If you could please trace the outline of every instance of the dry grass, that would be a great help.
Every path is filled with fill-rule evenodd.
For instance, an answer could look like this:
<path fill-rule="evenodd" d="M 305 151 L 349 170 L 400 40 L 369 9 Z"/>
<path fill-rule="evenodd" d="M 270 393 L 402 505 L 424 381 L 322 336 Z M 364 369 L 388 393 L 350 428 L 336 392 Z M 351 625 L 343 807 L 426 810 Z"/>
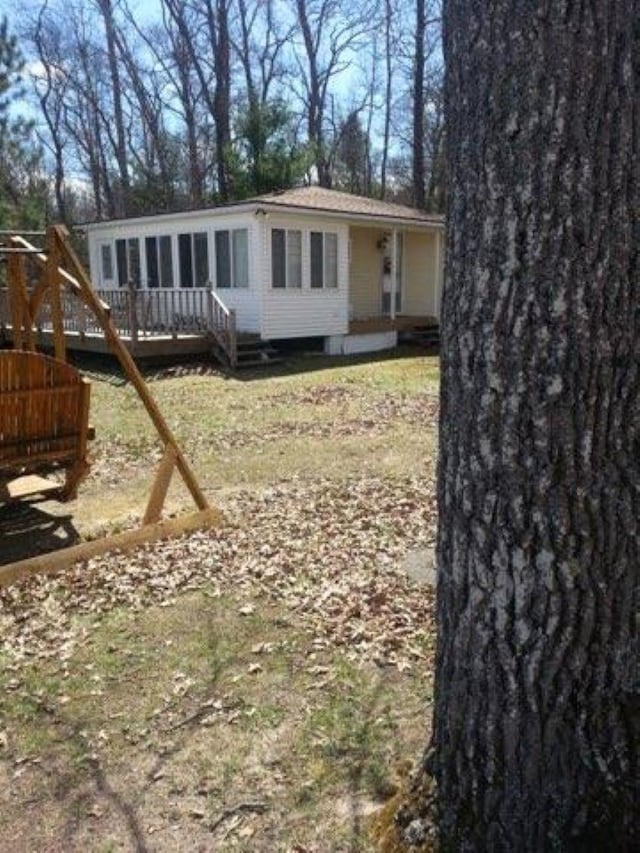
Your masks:
<path fill-rule="evenodd" d="M 364 851 L 373 849 L 365 816 L 394 793 L 397 780 L 424 743 L 432 685 L 426 658 L 408 667 L 375 663 L 364 643 L 356 655 L 329 636 L 319 639 L 317 618 L 260 579 L 274 566 L 287 579 L 281 551 L 251 539 L 252 518 L 240 512 L 233 522 L 239 529 L 233 557 L 253 579 L 234 584 L 234 563 L 224 550 L 220 574 L 197 573 L 197 557 L 184 587 L 127 602 L 127 594 L 105 596 L 101 607 L 76 607 L 63 580 L 34 590 L 38 604 L 24 609 L 25 619 L 44 606 L 54 619 L 64 610 L 57 639 L 42 629 L 50 654 L 18 655 L 5 646 L 0 684 L 0 850 L 298 851 Z M 213 496 L 230 508 L 238 486 L 261 494 L 274 487 L 282 502 L 321 475 L 328 483 L 383 482 L 402 484 L 409 475 L 434 476 L 432 399 L 437 387 L 437 361 L 424 356 L 342 365 L 314 359 L 314 369 L 247 381 L 197 375 L 156 379 L 152 390 L 184 442 L 198 473 Z M 152 435 L 128 388 L 96 381 L 92 417 L 97 429 L 96 468 L 73 514 L 84 533 L 119 524 L 143 505 Z M 357 548 L 395 560 L 424 536 L 397 528 L 406 509 L 388 506 L 396 527 L 388 532 L 372 507 L 372 531 L 345 500 L 336 507 L 346 533 L 353 522 L 361 526 Z M 320 532 L 296 516 L 291 545 L 303 561 L 312 553 L 331 553 Z M 312 583 L 303 563 L 297 563 L 289 587 Z M 14 637 L 21 636 L 15 602 L 4 601 Z M 174 561 L 190 551 L 187 543 L 168 552 Z M 315 599 L 323 584 L 316 575 L 309 594 Z M 339 543 L 340 522 L 326 533 Z M 177 489 L 171 499 L 178 506 L 185 496 Z M 357 614 L 366 631 L 369 616 Z M 94 594 L 103 595 L 98 579 Z"/>

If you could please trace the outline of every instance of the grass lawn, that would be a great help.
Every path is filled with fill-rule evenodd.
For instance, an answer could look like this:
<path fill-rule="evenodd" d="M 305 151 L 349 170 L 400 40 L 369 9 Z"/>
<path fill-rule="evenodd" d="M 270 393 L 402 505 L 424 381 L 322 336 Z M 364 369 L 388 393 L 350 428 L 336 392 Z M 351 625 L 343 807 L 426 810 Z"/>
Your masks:
<path fill-rule="evenodd" d="M 198 369 L 169 370 L 150 377 L 151 388 L 211 498 L 225 512 L 224 526 L 121 556 L 115 553 L 58 577 L 22 583 L 0 593 L 0 850 L 138 850 L 351 851 L 372 849 L 366 816 L 394 792 L 399 778 L 424 745 L 431 696 L 432 590 L 413 571 L 433 546 L 435 517 L 434 492 L 438 359 L 407 351 L 396 357 L 341 362 L 318 357 L 299 359 L 277 373 L 234 379 Z M 93 383 L 94 466 L 78 501 L 66 509 L 82 536 L 126 526 L 142 512 L 159 453 L 151 426 L 131 387 L 105 377 Z M 170 493 L 170 508 L 188 506 L 188 497 L 177 483 Z"/>

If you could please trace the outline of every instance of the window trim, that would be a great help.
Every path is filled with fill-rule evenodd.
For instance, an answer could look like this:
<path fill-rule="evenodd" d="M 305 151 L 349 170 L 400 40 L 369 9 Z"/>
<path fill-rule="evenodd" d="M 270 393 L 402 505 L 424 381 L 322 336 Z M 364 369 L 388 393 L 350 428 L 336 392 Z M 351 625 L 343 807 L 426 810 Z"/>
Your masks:
<path fill-rule="evenodd" d="M 284 226 L 273 225 L 270 230 L 269 250 L 270 284 L 270 289 L 274 291 L 287 292 L 291 291 L 296 292 L 302 292 L 305 288 L 306 275 L 305 236 L 305 230 L 301 228 L 291 228 Z M 277 286 L 274 284 L 273 249 L 273 233 L 277 231 L 284 233 L 284 266 L 285 282 L 284 286 Z M 298 284 L 290 284 L 290 271 L 289 234 L 298 234 L 300 238 L 300 276 Z"/>
<path fill-rule="evenodd" d="M 145 280 L 145 289 L 150 290 L 166 290 L 175 289 L 176 283 L 172 243 L 173 243 L 171 234 L 163 233 L 146 234 L 141 240 L 144 244 Z M 149 260 L 148 242 L 152 240 L 155 241 L 155 257 L 157 276 L 157 283 L 154 285 L 150 285 Z M 163 269 L 162 246 L 163 241 L 168 241 L 169 251 L 169 255 L 171 266 L 169 279 L 170 283 L 166 284 L 164 280 Z"/>
<path fill-rule="evenodd" d="M 215 228 L 213 232 L 212 249 L 213 247 L 213 268 L 215 272 L 214 282 L 216 290 L 220 289 L 224 291 L 235 290 L 245 291 L 250 289 L 251 274 L 250 245 L 250 228 L 246 225 L 242 225 L 237 227 Z M 236 273 L 236 265 L 234 253 L 234 233 L 243 232 L 246 234 L 246 267 L 247 275 L 246 284 L 238 284 Z M 229 285 L 220 285 L 218 278 L 218 256 L 217 252 L 218 238 L 218 234 L 226 234 L 227 249 L 229 261 Z"/>
<path fill-rule="evenodd" d="M 117 238 L 114 240 L 115 254 L 115 267 L 117 286 L 119 289 L 128 287 L 131 283 L 140 288 L 142 283 L 142 265 L 141 236 L 133 236 Z M 138 278 L 137 282 L 131 278 L 131 243 L 137 243 L 138 267 Z M 118 243 L 124 243 L 125 252 L 124 257 L 126 268 L 126 276 L 127 280 L 123 282 L 120 281 L 120 266 L 118 256 Z"/>
<path fill-rule="evenodd" d="M 210 243 L 210 235 L 208 229 L 203 229 L 195 231 L 181 231 L 176 236 L 178 265 L 177 286 L 180 289 L 190 290 L 206 288 L 211 285 Z M 196 237 L 202 236 L 206 237 L 206 252 L 204 256 L 206 260 L 207 268 L 207 277 L 206 282 L 202 284 L 198 284 L 197 279 Z M 190 276 L 191 282 L 187 284 L 183 284 L 182 253 L 182 246 L 185 245 L 181 238 L 189 237 L 189 256 Z"/>
<path fill-rule="evenodd" d="M 115 256 L 115 249 L 113 241 L 109 240 L 104 240 L 98 242 L 98 253 L 100 277 L 100 282 L 103 287 L 114 287 L 116 283 L 117 273 L 117 268 Z M 111 276 L 107 278 L 104 274 L 104 270 L 103 253 L 105 249 L 109 250 L 110 263 L 111 267 Z"/>
<path fill-rule="evenodd" d="M 339 235 L 338 231 L 328 230 L 309 229 L 309 286 L 311 290 L 315 292 L 324 291 L 335 291 L 339 290 Z M 313 235 L 321 235 L 322 284 L 318 285 L 313 285 L 313 254 L 311 248 Z M 327 284 L 327 272 L 328 268 L 327 259 L 327 236 L 335 237 L 335 284 Z"/>

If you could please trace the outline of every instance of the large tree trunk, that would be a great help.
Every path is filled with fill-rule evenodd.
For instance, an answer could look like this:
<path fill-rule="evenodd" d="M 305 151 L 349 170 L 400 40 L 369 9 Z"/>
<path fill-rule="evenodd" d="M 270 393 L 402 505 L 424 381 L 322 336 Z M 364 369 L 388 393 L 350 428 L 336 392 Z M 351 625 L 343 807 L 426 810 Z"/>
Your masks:
<path fill-rule="evenodd" d="M 638 0 L 528 2 L 449 0 L 445 4 L 448 196 L 447 282 L 443 312 L 443 372 L 439 483 L 438 600 L 439 641 L 433 749 L 426 762 L 437 778 L 443 850 L 463 851 L 640 850 L 638 796 L 640 696 L 638 626 L 640 535 L 640 5 Z"/>

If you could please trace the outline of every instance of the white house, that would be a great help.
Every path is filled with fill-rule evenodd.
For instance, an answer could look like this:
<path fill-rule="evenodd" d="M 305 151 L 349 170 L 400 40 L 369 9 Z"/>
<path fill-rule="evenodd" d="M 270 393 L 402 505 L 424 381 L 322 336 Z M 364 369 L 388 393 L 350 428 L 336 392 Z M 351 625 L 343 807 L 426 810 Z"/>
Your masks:
<path fill-rule="evenodd" d="M 366 351 L 395 345 L 399 329 L 438 322 L 443 272 L 443 218 L 400 205 L 315 187 L 301 187 L 213 208 L 91 223 L 86 226 L 92 280 L 107 302 L 118 303 L 117 291 L 135 290 L 137 300 L 135 326 L 148 336 L 177 329 L 194 333 L 207 327 L 214 313 L 231 312 L 237 333 L 252 333 L 264 340 L 323 337 L 327 353 Z M 202 294 L 212 294 L 213 305 Z"/>

